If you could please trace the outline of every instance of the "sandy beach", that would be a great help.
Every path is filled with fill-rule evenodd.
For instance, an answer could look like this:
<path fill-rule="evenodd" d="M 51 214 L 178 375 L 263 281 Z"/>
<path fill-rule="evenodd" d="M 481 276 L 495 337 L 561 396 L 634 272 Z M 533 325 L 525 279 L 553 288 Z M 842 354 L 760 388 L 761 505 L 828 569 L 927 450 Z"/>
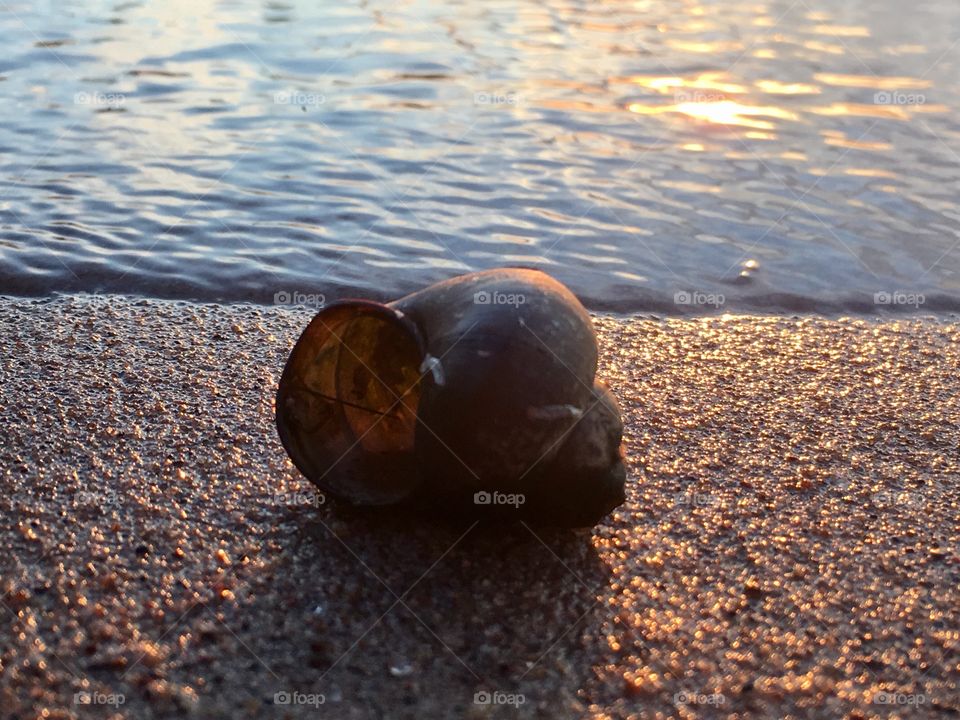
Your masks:
<path fill-rule="evenodd" d="M 679 319 L 599 317 L 601 372 L 623 405 L 629 478 L 626 503 L 592 530 L 565 532 L 530 527 L 444 526 L 386 511 L 361 513 L 324 498 L 292 468 L 273 428 L 273 396 L 284 361 L 311 310 L 76 297 L 61 300 L 0 300 L 0 616 L 0 717 L 7 718 L 687 718 L 700 717 L 801 718 L 946 717 L 960 714 L 960 379 L 960 321 L 956 318 L 840 319 L 746 316 Z"/>

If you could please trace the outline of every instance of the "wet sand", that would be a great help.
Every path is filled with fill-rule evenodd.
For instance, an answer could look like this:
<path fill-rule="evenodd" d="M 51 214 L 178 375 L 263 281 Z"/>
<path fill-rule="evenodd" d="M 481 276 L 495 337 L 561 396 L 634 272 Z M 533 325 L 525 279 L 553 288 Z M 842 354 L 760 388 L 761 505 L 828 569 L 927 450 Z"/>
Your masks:
<path fill-rule="evenodd" d="M 360 512 L 324 501 L 287 461 L 272 425 L 272 396 L 285 358 L 310 310 L 74 298 L 48 301 L 0 301 L 0 616 L 0 714 L 3 718 L 68 717 L 164 718 L 807 717 L 945 717 L 960 713 L 960 399 L 960 323 L 953 319 L 844 320 L 750 317 L 673 320 L 600 318 L 602 369 L 624 408 L 629 467 L 628 502 L 592 531 L 565 532 L 520 527 L 442 526 L 385 512 Z M 475 703 L 476 693 L 490 693 L 493 703 Z"/>

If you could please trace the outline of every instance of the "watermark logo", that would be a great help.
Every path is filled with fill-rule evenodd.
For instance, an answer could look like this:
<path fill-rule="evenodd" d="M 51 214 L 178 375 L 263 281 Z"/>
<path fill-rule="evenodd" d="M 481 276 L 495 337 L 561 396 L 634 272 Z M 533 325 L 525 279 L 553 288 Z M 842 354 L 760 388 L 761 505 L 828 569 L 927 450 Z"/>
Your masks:
<path fill-rule="evenodd" d="M 325 304 L 326 300 L 325 295 L 321 293 L 305 293 L 297 291 L 291 291 L 281 290 L 274 293 L 273 301 L 275 305 L 280 305 L 296 307 L 322 308 Z"/>
<path fill-rule="evenodd" d="M 678 305 L 691 305 L 719 307 L 725 304 L 725 295 L 718 293 L 706 293 L 698 291 L 679 291 L 674 294 L 674 302 Z"/>
<path fill-rule="evenodd" d="M 303 107 L 308 106 L 316 106 L 324 104 L 327 101 L 325 95 L 318 93 L 313 93 L 294 90 L 288 90 L 275 93 L 273 97 L 274 103 L 280 105 L 290 105 Z"/>
<path fill-rule="evenodd" d="M 509 693 L 502 691 L 497 690 L 493 691 L 479 691 L 474 694 L 474 704 L 479 705 L 509 705 L 517 708 L 525 703 L 525 695 L 521 693 Z"/>
<path fill-rule="evenodd" d="M 518 293 L 507 293 L 495 291 L 488 291 L 485 290 L 474 293 L 473 299 L 475 305 L 511 305 L 518 307 L 526 303 L 526 296 Z"/>
<path fill-rule="evenodd" d="M 674 694 L 673 698 L 675 705 L 723 705 L 726 701 L 725 695 L 721 693 L 715 693 L 709 694 L 685 691 L 681 691 Z"/>
<path fill-rule="evenodd" d="M 317 693 L 308 694 L 308 693 L 282 691 L 275 693 L 273 700 L 274 705 L 302 705 L 316 707 L 325 704 L 326 700 L 325 695 Z"/>
<path fill-rule="evenodd" d="M 87 506 L 106 507 L 111 506 L 115 507 L 120 505 L 120 497 L 113 489 L 106 489 L 102 491 L 96 491 L 86 489 L 77 491 L 74 497 L 76 504 L 80 506 Z"/>
<path fill-rule="evenodd" d="M 474 494 L 474 505 L 492 505 L 496 506 L 507 505 L 517 508 L 525 503 L 525 495 L 519 493 L 511 494 L 494 491 L 493 492 L 483 491 L 479 491 Z"/>
<path fill-rule="evenodd" d="M 513 92 L 479 92 L 474 94 L 474 105 L 504 106 L 517 106 L 520 101 L 520 96 Z"/>
<path fill-rule="evenodd" d="M 266 504 L 280 507 L 295 506 L 309 506 L 318 507 L 324 504 L 326 500 L 325 496 L 322 492 L 307 491 L 301 492 L 275 493 L 267 497 Z"/>
<path fill-rule="evenodd" d="M 874 293 L 873 297 L 875 305 L 903 306 L 908 306 L 916 308 L 924 304 L 926 299 L 924 295 L 920 293 L 915 293 L 897 290 L 891 292 L 885 291 L 881 291 Z"/>
<path fill-rule="evenodd" d="M 911 106 L 924 105 L 927 97 L 923 94 L 913 93 L 907 93 L 899 91 L 880 91 L 874 94 L 873 100 L 875 105 L 898 106 Z"/>
<path fill-rule="evenodd" d="M 125 95 L 121 93 L 108 93 L 96 91 L 91 92 L 81 91 L 74 94 L 74 104 L 79 105 L 88 105 L 98 107 L 118 107 L 123 105 L 126 101 Z"/>
<path fill-rule="evenodd" d="M 908 694 L 896 692 L 892 692 L 880 691 L 875 694 L 872 700 L 874 704 L 891 705 L 920 705 L 925 704 L 927 699 L 925 695 L 921 694 Z"/>
<path fill-rule="evenodd" d="M 674 502 L 679 505 L 687 505 L 693 507 L 708 507 L 720 504 L 720 497 L 710 494 L 692 492 L 694 493 L 679 493 L 674 498 Z"/>
<path fill-rule="evenodd" d="M 117 693 L 107 693 L 82 691 L 74 694 L 73 699 L 74 704 L 79 705 L 106 705 L 116 707 L 125 703 L 125 695 Z"/>
<path fill-rule="evenodd" d="M 871 496 L 874 504 L 885 507 L 912 507 L 921 505 L 923 499 L 921 494 L 916 492 L 906 491 L 888 490 L 875 493 Z"/>
<path fill-rule="evenodd" d="M 697 90 L 678 90 L 674 92 L 674 103 L 677 105 L 693 103 L 714 103 L 727 101 L 727 97 L 721 93 L 717 93 L 705 92 Z"/>

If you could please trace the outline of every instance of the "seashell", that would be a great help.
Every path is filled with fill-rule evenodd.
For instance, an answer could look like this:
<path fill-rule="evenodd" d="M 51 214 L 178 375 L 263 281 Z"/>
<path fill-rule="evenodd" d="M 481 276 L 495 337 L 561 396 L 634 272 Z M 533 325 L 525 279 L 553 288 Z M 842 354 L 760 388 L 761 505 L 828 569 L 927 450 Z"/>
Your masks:
<path fill-rule="evenodd" d="M 590 526 L 624 501 L 625 472 L 621 452 L 622 423 L 617 403 L 607 388 L 595 382 L 598 349 L 590 317 L 570 290 L 543 272 L 524 269 L 496 269 L 445 280 L 386 305 L 366 300 L 344 300 L 325 307 L 314 317 L 294 347 L 282 374 L 276 399 L 276 420 L 281 442 L 300 471 L 329 495 L 357 505 L 409 504 L 430 507 L 445 514 L 506 517 L 545 525 Z"/>

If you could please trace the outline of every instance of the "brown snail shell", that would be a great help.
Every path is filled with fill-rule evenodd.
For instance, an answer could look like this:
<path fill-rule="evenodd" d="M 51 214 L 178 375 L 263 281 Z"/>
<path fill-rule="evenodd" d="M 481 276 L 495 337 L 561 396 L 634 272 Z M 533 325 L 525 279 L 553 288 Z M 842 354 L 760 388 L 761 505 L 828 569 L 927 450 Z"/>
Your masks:
<path fill-rule="evenodd" d="M 332 304 L 317 313 L 294 347 L 281 378 L 276 401 L 277 428 L 285 448 L 302 473 L 330 495 L 362 506 L 417 502 L 460 514 L 505 516 L 547 525 L 590 526 L 623 501 L 625 474 L 620 449 L 622 426 L 616 401 L 606 388 L 596 383 L 597 341 L 589 315 L 568 288 L 542 272 L 522 269 L 501 269 L 463 275 L 431 286 L 388 304 L 353 299 Z"/>

